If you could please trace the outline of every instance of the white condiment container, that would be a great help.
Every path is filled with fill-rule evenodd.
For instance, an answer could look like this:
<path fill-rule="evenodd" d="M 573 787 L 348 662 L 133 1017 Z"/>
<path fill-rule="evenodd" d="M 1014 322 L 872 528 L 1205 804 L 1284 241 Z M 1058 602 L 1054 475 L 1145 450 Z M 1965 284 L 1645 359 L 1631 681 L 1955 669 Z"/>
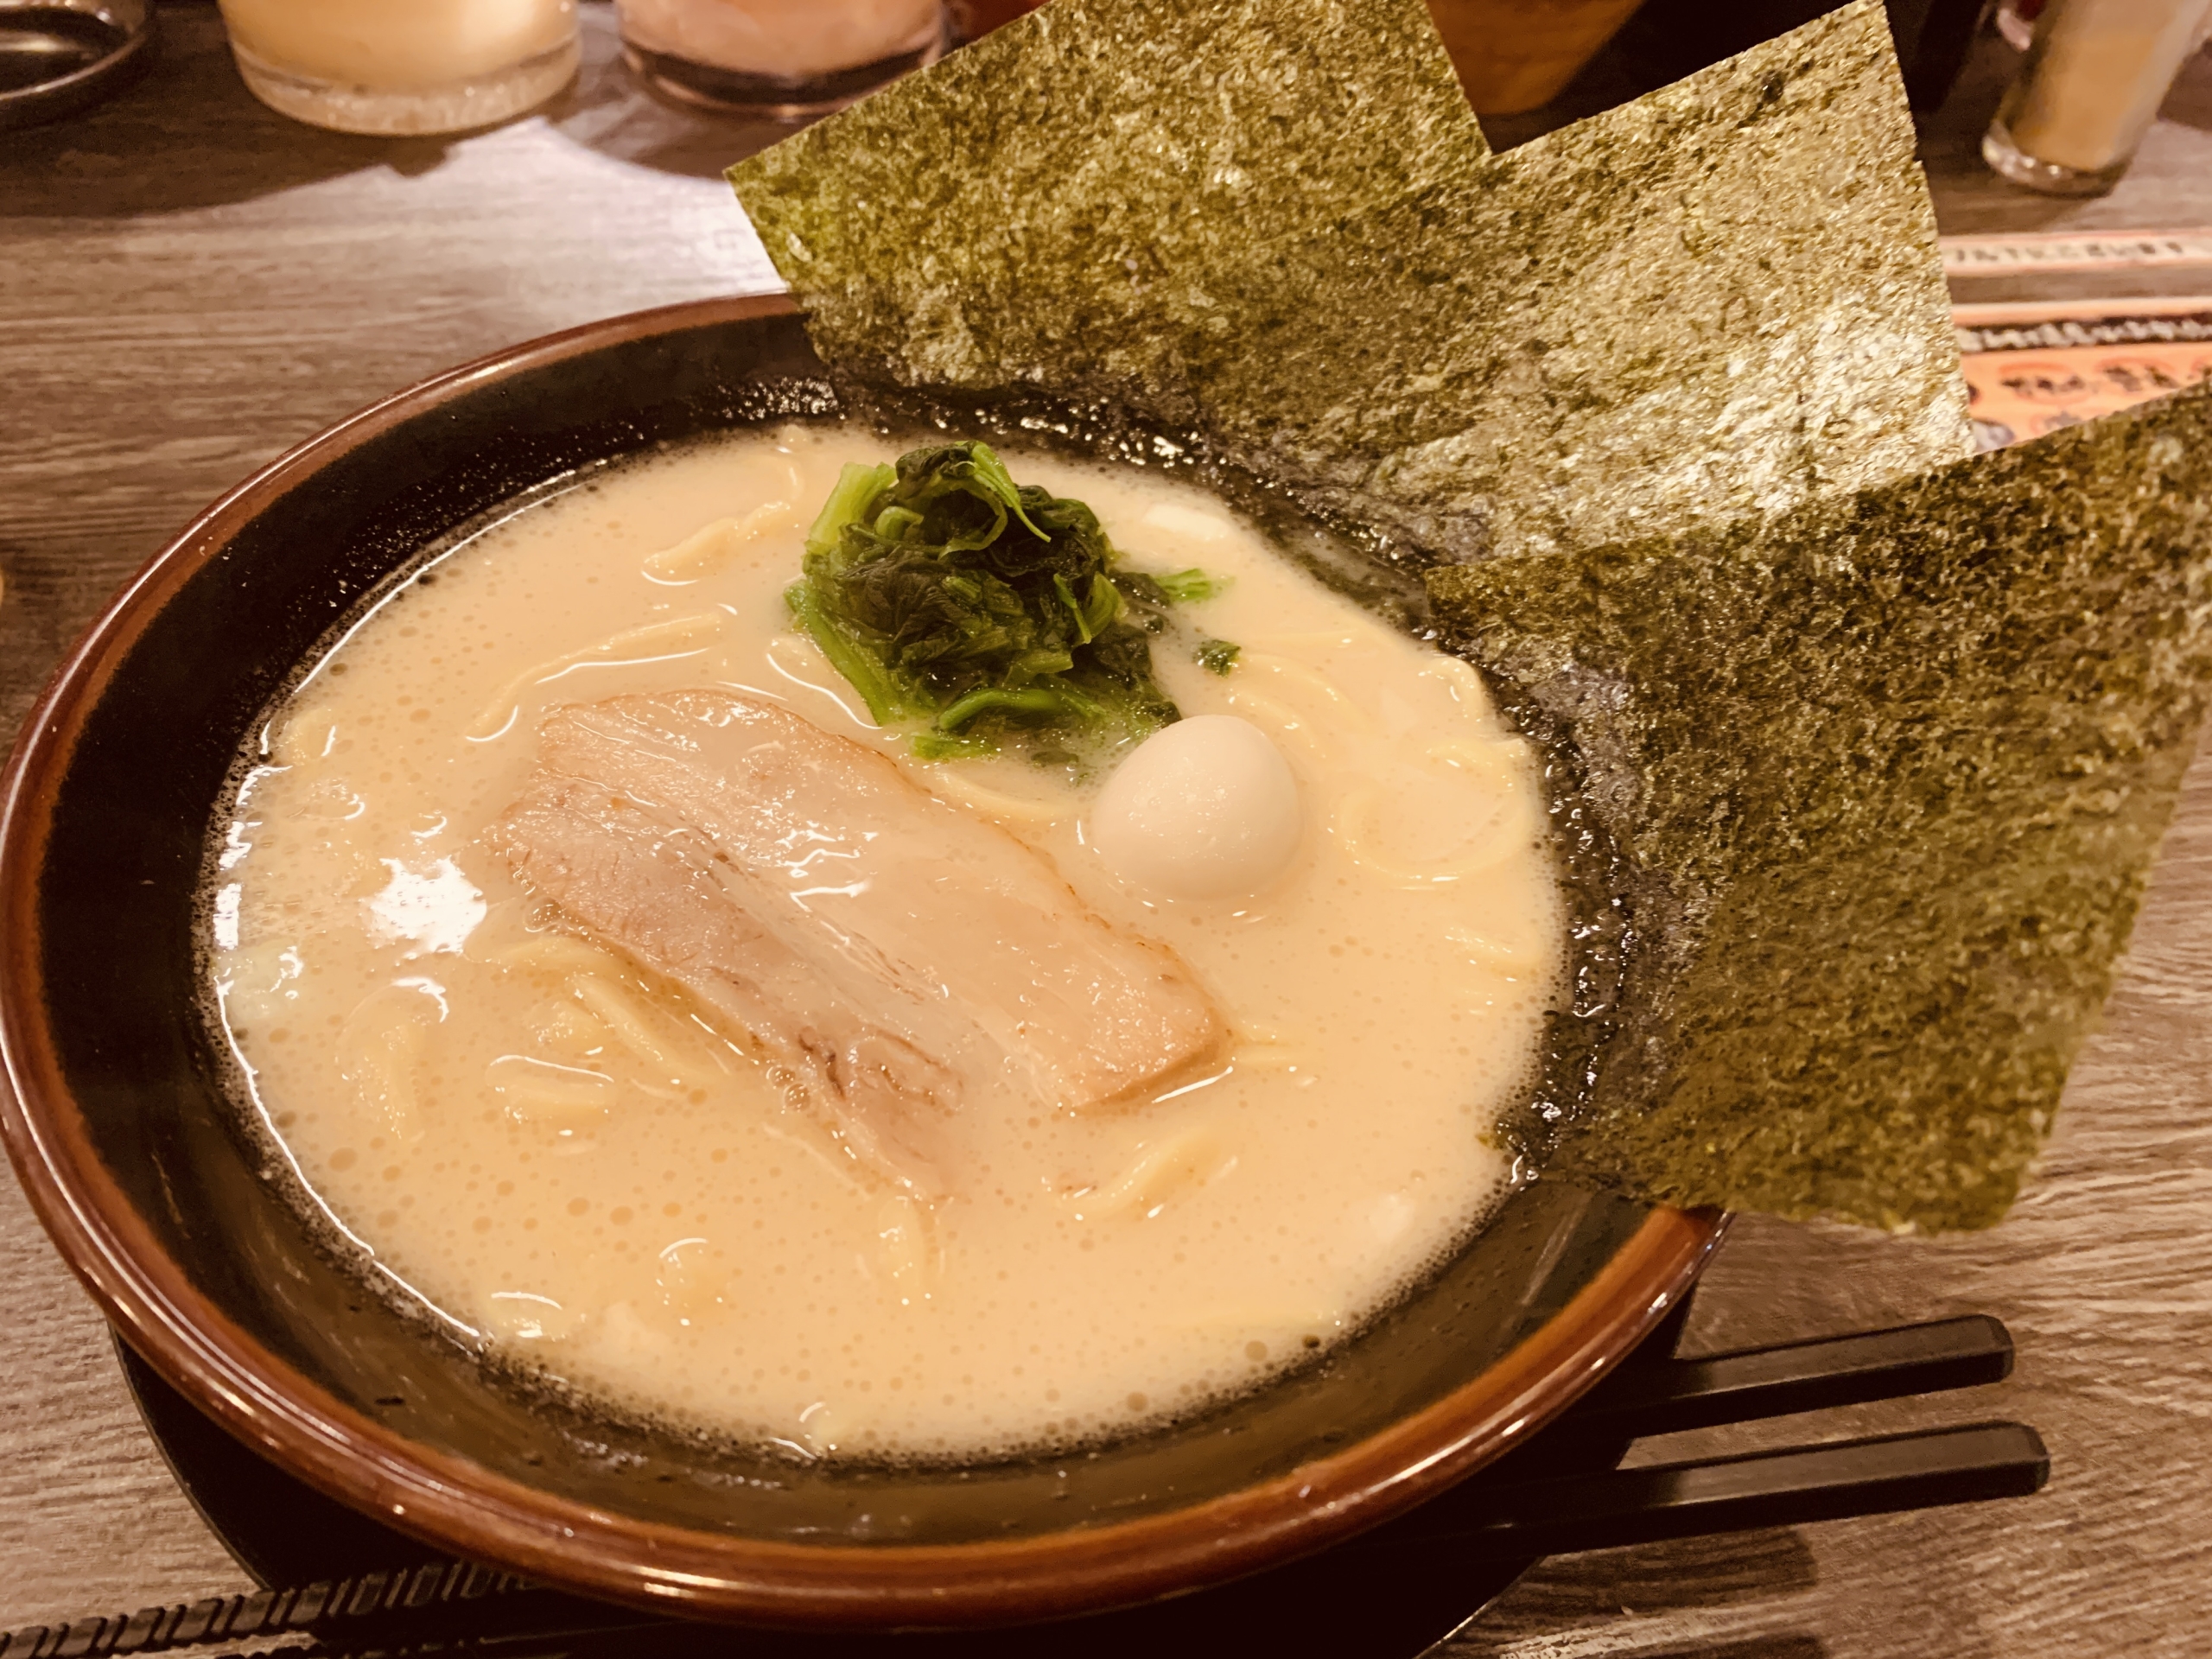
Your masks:
<path fill-rule="evenodd" d="M 2044 10 L 2021 73 L 2006 92 L 1983 143 L 1987 164 L 2009 180 L 2046 193 L 2075 195 L 2103 194 L 2124 174 L 2183 64 L 2212 29 L 2212 0 L 2059 0 Z"/>
<path fill-rule="evenodd" d="M 934 60 L 949 45 L 950 28 L 944 0 L 617 0 L 626 56 L 654 88 L 688 103 L 780 118 L 803 117 L 842 106 L 905 73 Z"/>
<path fill-rule="evenodd" d="M 250 90 L 269 105 L 304 122 L 340 130 L 385 134 L 417 134 L 466 130 L 505 120 L 550 98 L 574 76 L 579 60 L 575 0 L 220 0 L 235 58 Z"/>

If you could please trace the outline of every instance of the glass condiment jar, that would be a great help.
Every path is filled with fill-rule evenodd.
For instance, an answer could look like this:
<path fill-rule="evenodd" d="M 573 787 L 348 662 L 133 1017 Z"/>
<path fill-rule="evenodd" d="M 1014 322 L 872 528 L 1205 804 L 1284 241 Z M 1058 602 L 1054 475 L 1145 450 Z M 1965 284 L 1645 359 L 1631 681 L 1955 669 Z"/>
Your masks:
<path fill-rule="evenodd" d="M 1983 158 L 2001 176 L 2031 188 L 2060 195 L 2095 195 L 2109 191 L 2126 170 L 2181 69 L 2212 27 L 2212 0 L 2058 0 L 2043 9 L 2019 74 L 2006 92 L 1983 141 Z"/>
<path fill-rule="evenodd" d="M 342 131 L 396 135 L 461 130 L 505 121 L 550 99 L 575 76 L 579 60 L 576 0 L 219 0 L 236 60 L 248 87 L 268 105 L 305 123 Z"/>
<path fill-rule="evenodd" d="M 807 118 L 842 107 L 904 73 L 935 60 L 951 43 L 945 0 L 618 0 L 625 57 L 651 86 L 682 102 L 727 111 L 787 119 Z"/>

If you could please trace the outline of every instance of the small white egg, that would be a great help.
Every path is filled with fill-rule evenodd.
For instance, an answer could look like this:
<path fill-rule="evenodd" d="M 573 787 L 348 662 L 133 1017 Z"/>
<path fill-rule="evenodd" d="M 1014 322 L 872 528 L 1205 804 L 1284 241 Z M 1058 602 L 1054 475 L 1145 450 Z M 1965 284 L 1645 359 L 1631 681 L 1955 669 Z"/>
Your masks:
<path fill-rule="evenodd" d="M 1219 899 L 1255 894 L 1279 879 L 1297 850 L 1303 827 L 1297 784 L 1287 762 L 1265 733 L 1244 720 L 1231 715 L 1196 715 L 1164 728 L 1142 742 L 1107 780 L 1090 817 L 1088 839 L 1115 872 L 1142 892 L 1178 899 Z"/>

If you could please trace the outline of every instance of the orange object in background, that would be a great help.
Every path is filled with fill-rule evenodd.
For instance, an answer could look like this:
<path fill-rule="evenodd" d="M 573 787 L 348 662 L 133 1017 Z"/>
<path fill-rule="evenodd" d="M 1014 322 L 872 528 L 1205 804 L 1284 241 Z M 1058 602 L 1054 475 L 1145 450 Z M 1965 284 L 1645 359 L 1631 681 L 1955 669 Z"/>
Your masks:
<path fill-rule="evenodd" d="M 1986 450 L 2042 435 L 2212 379 L 2212 297 L 1958 305 L 1954 312 L 1978 446 Z"/>
<path fill-rule="evenodd" d="M 1636 12 L 1642 0 L 1428 0 L 1429 9 L 1472 105 L 1479 115 L 1522 114 L 1552 100 Z"/>

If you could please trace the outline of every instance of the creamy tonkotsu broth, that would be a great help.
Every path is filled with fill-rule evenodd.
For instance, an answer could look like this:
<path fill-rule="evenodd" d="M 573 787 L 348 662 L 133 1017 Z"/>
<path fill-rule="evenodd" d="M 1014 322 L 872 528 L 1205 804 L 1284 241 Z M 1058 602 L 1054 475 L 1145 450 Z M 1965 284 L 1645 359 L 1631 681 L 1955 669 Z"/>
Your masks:
<path fill-rule="evenodd" d="M 1090 823 L 1115 757 L 1051 767 L 1013 755 L 925 763 L 882 730 L 785 608 L 806 527 L 846 463 L 899 454 L 869 434 L 823 425 L 741 435 L 624 466 L 518 511 L 438 560 L 344 636 L 277 714 L 238 795 L 213 878 L 212 975 L 256 1103 L 308 1188 L 389 1279 L 510 1357 L 620 1406 L 819 1455 L 951 1458 L 1099 1438 L 1250 1385 L 1355 1326 L 1455 1246 L 1502 1191 L 1506 1161 L 1485 1133 L 1528 1089 L 1566 950 L 1533 753 L 1495 714 L 1476 675 L 1324 588 L 1205 493 L 1146 474 L 1008 453 L 1014 476 L 1091 505 L 1129 569 L 1231 578 L 1154 642 L 1156 676 L 1185 716 L 1236 715 L 1268 741 L 1219 723 L 1264 766 L 1287 760 L 1300 824 L 1283 874 L 1256 897 L 1172 898 L 1140 859 L 1109 864 Z M 1034 1099 L 963 1116 L 938 1186 L 892 1179 L 800 1096 L 736 1019 L 558 915 L 518 880 L 492 830 L 531 785 L 549 713 L 631 694 L 684 691 L 741 699 L 888 757 L 907 781 L 1026 844 L 1106 935 L 1179 964 L 1219 1018 L 1198 1061 L 1118 1103 L 1071 1112 Z M 1193 660 L 1202 638 L 1241 647 L 1226 676 Z"/>

